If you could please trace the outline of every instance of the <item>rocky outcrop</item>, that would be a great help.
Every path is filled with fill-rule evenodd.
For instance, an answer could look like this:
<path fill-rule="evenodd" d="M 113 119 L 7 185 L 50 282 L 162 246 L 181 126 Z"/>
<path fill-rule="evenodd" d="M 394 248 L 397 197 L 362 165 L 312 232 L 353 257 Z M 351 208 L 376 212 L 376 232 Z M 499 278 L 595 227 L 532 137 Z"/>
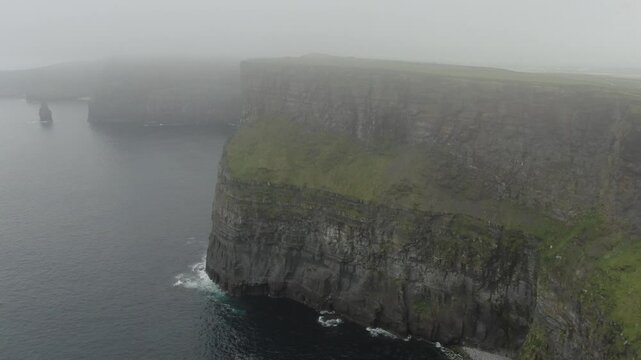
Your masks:
<path fill-rule="evenodd" d="M 641 127 L 641 97 L 639 84 L 600 78 L 516 73 L 498 70 L 330 58 L 253 60 L 242 64 L 243 117 L 241 131 L 228 143 L 219 174 L 206 271 L 224 288 L 236 294 L 264 294 L 289 297 L 319 309 L 330 308 L 355 321 L 448 344 L 463 344 L 522 358 L 595 358 L 633 356 L 639 344 L 633 318 L 620 315 L 637 306 L 625 300 L 637 273 L 635 240 L 641 213 L 638 138 Z"/>

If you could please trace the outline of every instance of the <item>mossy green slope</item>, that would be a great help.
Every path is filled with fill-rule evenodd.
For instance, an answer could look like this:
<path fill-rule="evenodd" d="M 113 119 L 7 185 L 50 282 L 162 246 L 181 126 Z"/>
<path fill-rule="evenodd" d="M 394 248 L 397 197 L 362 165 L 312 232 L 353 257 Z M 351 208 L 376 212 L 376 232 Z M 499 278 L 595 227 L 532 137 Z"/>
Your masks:
<path fill-rule="evenodd" d="M 587 324 L 582 331 L 587 331 L 595 342 L 600 342 L 605 358 L 612 359 L 637 359 L 641 350 L 641 240 L 619 224 L 615 223 L 596 211 L 582 217 L 572 224 L 550 230 L 542 240 L 540 247 L 540 255 L 541 271 L 539 279 L 539 292 L 554 292 L 563 303 L 577 303 L 582 321 Z M 567 340 L 546 338 L 546 331 L 540 324 L 535 322 L 521 353 L 523 359 L 550 359 L 555 358 L 546 342 Z M 564 307 L 560 306 L 558 316 L 563 316 Z"/>
<path fill-rule="evenodd" d="M 383 204 L 393 207 L 422 210 L 435 212 L 462 213 L 530 232 L 542 236 L 551 228 L 558 227 L 560 223 L 550 217 L 507 200 L 495 201 L 484 195 L 477 184 L 478 179 L 472 174 L 466 174 L 464 169 L 456 168 L 456 163 L 450 154 L 433 147 L 384 144 L 365 144 L 346 136 L 342 136 L 319 129 L 308 129 L 294 122 L 281 119 L 269 119 L 243 127 L 230 141 L 227 147 L 226 161 L 233 176 L 240 180 L 279 183 L 328 191 L 359 200 Z M 437 183 L 447 183 L 443 187 Z"/>
<path fill-rule="evenodd" d="M 321 189 L 368 201 L 377 199 L 390 181 L 387 171 L 395 155 L 389 152 L 371 152 L 348 138 L 317 132 L 306 131 L 300 126 L 288 121 L 275 119 L 258 123 L 240 130 L 227 146 L 227 160 L 233 176 L 239 179 L 249 181 L 267 181 Z"/>

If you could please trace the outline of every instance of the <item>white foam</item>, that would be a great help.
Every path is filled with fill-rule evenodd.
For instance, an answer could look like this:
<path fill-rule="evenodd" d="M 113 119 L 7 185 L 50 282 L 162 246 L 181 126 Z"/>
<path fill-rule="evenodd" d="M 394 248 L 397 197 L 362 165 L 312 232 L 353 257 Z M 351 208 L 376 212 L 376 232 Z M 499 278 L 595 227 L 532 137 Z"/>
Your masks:
<path fill-rule="evenodd" d="M 174 282 L 173 286 L 179 286 L 190 289 L 195 289 L 203 291 L 213 292 L 219 294 L 223 294 L 223 292 L 208 276 L 205 271 L 205 257 L 204 255 L 201 261 L 190 266 L 191 271 L 186 273 L 182 273 L 175 276 L 176 281 Z"/>
<path fill-rule="evenodd" d="M 388 337 L 394 339 L 398 339 L 398 336 L 397 336 L 390 332 L 381 328 L 377 328 L 367 327 L 366 329 L 370 334 L 370 335 L 374 337 L 383 336 Z"/>
<path fill-rule="evenodd" d="M 327 318 L 322 315 L 318 317 L 317 321 L 321 326 L 326 327 L 335 327 L 341 324 L 343 321 L 342 319 L 337 317 Z"/>
<path fill-rule="evenodd" d="M 320 313 L 322 315 L 333 315 L 336 313 L 333 311 L 325 310 L 321 310 Z"/>

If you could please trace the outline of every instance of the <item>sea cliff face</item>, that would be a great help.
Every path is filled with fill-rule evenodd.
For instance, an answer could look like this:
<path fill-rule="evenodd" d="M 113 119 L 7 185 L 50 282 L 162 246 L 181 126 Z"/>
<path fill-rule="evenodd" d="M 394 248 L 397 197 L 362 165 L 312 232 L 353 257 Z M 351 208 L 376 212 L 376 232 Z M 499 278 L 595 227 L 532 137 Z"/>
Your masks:
<path fill-rule="evenodd" d="M 299 189 L 293 186 L 256 184 L 234 181 L 224 166 L 219 175 L 214 212 L 214 232 L 208 254 L 208 269 L 212 278 L 232 293 L 283 296 L 297 300 L 318 309 L 334 310 L 360 323 L 386 328 L 403 335 L 411 334 L 448 343 L 464 342 L 488 348 L 517 350 L 525 338 L 533 314 L 536 285 L 536 258 L 533 240 L 521 232 L 509 230 L 463 215 L 411 211 L 364 203 L 323 191 Z"/>
<path fill-rule="evenodd" d="M 319 309 L 330 309 L 358 322 L 449 344 L 466 344 L 521 358 L 574 358 L 635 357 L 641 342 L 640 315 L 626 315 L 641 305 L 629 296 L 640 295 L 641 255 L 638 244 L 641 184 L 641 104 L 638 83 L 602 78 L 562 75 L 523 74 L 500 70 L 329 58 L 304 58 L 248 61 L 242 65 L 243 114 L 241 131 L 226 145 L 216 192 L 206 270 L 222 287 L 234 293 L 263 294 L 289 297 Z"/>

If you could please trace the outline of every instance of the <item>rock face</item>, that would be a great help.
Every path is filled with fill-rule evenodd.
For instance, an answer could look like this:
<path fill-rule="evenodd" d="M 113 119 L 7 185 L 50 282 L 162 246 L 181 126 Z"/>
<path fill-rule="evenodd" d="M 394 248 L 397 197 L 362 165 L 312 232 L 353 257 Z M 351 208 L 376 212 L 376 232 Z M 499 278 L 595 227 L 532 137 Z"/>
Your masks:
<path fill-rule="evenodd" d="M 641 100 L 639 83 L 600 78 L 523 74 L 497 70 L 325 58 L 253 60 L 242 64 L 243 115 L 241 131 L 231 140 L 221 161 L 207 261 L 207 273 L 225 289 L 233 293 L 289 297 L 319 309 L 332 309 L 354 321 L 449 344 L 464 344 L 523 358 L 592 358 L 634 356 L 634 325 L 616 315 L 629 305 L 615 296 L 630 278 L 617 270 L 618 262 L 598 262 L 613 249 L 625 249 L 639 225 L 641 185 Z M 612 241 L 608 234 L 627 234 Z"/>

